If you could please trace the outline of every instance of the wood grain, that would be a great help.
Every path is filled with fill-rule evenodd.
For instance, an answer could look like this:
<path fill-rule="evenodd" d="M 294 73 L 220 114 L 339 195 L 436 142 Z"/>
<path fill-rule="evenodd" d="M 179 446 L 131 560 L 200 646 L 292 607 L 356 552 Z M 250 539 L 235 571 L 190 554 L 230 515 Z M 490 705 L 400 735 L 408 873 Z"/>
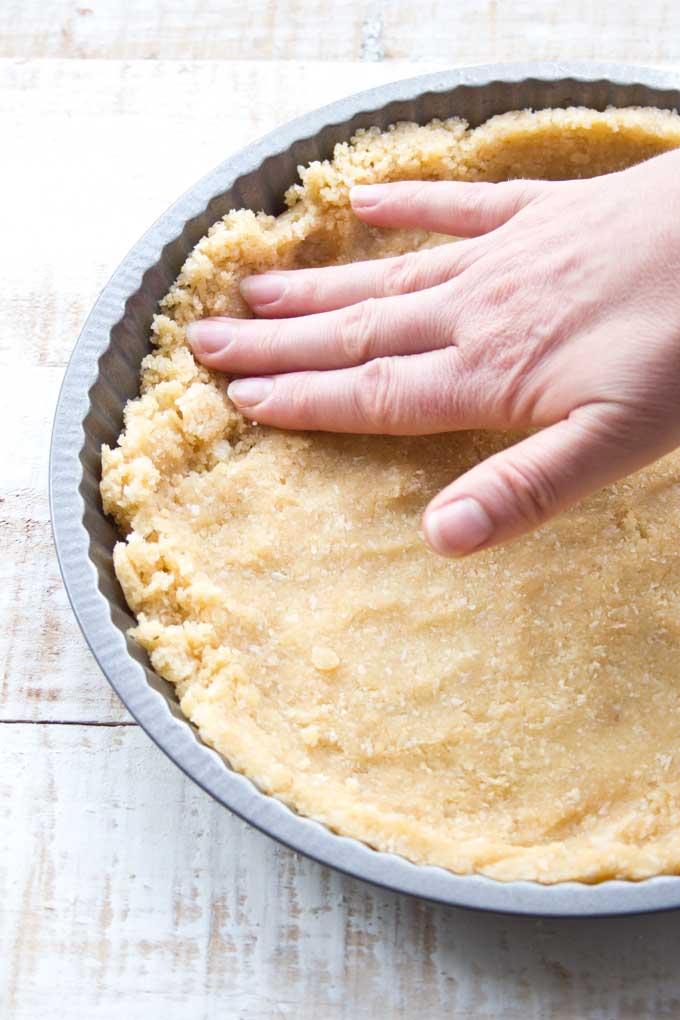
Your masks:
<path fill-rule="evenodd" d="M 676 963 L 680 916 L 670 915 L 622 921 L 570 922 L 519 920 L 451 910 L 371 888 L 296 856 L 219 808 L 162 756 L 137 727 L 2 726 L 0 875 L 4 876 L 0 934 L 0 1015 L 11 1020 L 118 1020 L 123 1017 L 259 1020 L 288 1017 L 298 1020 L 414 1020 L 546 1020 L 664 1020 L 680 1016 L 680 994 Z"/>
<path fill-rule="evenodd" d="M 587 0 L 573 0 L 568 4 L 531 0 L 425 0 L 333 0 L 319 5 L 299 0 L 250 0 L 249 4 L 209 0 L 50 0 L 4 0 L 0 15 L 0 57 L 29 57 L 260 60 L 316 59 L 325 61 L 403 59 L 451 64 L 522 60 L 594 60 L 677 61 L 680 24 L 677 8 L 663 0 L 606 0 L 595 5 Z"/>

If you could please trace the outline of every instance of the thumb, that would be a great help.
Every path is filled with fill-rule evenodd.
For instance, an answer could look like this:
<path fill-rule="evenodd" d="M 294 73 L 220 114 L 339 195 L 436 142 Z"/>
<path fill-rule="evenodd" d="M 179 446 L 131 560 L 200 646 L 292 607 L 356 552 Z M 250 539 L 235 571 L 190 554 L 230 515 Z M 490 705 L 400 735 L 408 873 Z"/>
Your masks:
<path fill-rule="evenodd" d="M 569 418 L 542 430 L 477 465 L 437 495 L 426 509 L 423 522 L 424 535 L 434 551 L 447 556 L 461 556 L 496 545 L 533 530 L 579 500 L 615 480 L 636 470 L 673 448 L 674 440 L 646 442 L 621 410 L 607 417 L 597 408 L 584 408 L 572 413 Z"/>
<path fill-rule="evenodd" d="M 361 219 L 373 225 L 388 227 L 416 228 L 461 237 L 475 237 L 494 230 L 505 223 L 547 188 L 559 186 L 549 182 L 519 179 L 500 183 L 434 182 L 414 182 L 408 181 L 384 184 L 354 186 L 349 193 L 353 210 Z"/>

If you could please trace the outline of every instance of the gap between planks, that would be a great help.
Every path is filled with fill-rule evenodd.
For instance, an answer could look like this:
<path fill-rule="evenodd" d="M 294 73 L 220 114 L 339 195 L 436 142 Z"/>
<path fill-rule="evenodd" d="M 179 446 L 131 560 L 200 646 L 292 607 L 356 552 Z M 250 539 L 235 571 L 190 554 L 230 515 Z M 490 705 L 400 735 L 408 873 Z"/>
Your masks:
<path fill-rule="evenodd" d="M 103 727 L 113 728 L 124 727 L 137 727 L 140 725 L 133 721 L 106 721 L 84 720 L 41 720 L 25 718 L 19 719 L 0 719 L 0 726 L 5 725 L 60 726 Z"/>

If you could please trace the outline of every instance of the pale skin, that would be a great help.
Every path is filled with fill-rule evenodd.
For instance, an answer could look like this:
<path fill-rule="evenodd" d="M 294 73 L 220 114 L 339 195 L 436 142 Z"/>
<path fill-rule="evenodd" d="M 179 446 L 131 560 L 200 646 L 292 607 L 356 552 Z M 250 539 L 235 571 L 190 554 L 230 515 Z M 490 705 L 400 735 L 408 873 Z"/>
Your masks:
<path fill-rule="evenodd" d="M 209 367 L 241 377 L 231 382 L 228 393 L 244 415 L 261 423 L 284 428 L 395 435 L 425 434 L 464 429 L 539 429 L 525 439 L 477 465 L 438 493 L 424 511 L 423 532 L 434 552 L 457 557 L 496 545 L 534 529 L 587 495 L 657 459 L 680 444 L 680 150 L 606 177 L 560 183 L 525 180 L 495 184 L 401 182 L 352 188 L 352 210 L 365 222 L 382 227 L 416 227 L 466 239 L 410 255 L 338 267 L 269 273 L 243 280 L 241 292 L 256 316 L 250 320 L 214 318 L 193 323 L 186 333 L 197 357 Z"/>

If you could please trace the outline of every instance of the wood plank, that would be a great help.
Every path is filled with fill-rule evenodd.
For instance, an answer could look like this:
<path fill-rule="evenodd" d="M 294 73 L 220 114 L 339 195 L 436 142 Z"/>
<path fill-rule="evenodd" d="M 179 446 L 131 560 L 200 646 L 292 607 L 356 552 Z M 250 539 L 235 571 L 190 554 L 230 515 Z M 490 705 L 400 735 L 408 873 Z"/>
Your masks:
<path fill-rule="evenodd" d="M 203 1018 L 365 1020 L 372 1018 L 496 1020 L 603 1020 L 662 1020 L 680 1015 L 680 992 L 676 962 L 680 915 L 665 915 L 621 921 L 570 922 L 522 920 L 451 910 L 381 891 L 334 873 L 279 846 L 220 808 L 173 767 L 137 728 L 4 725 L 0 747 L 0 813 L 4 821 L 0 849 L 0 1015 L 17 1020 L 77 1018 L 116 1020 L 121 1017 Z"/>
<path fill-rule="evenodd" d="M 0 504 L 4 555 L 0 560 L 0 719 L 118 721 L 128 718 L 96 667 L 78 630 L 60 582 L 50 532 L 46 485 L 50 426 L 63 368 L 92 303 L 120 259 L 149 224 L 192 182 L 236 149 L 269 129 L 309 108 L 311 95 L 318 105 L 346 93 L 348 80 L 358 90 L 394 77 L 396 68 L 375 64 L 357 65 L 287 64 L 81 61 L 16 61 L 0 61 L 0 132 L 13 143 L 4 149 L 0 214 L 4 242 L 0 250 L 0 393 Z M 413 73 L 412 65 L 398 65 L 396 75 Z"/>
<path fill-rule="evenodd" d="M 129 717 L 97 668 L 79 632 L 62 585 L 53 547 L 45 487 L 52 412 L 62 375 L 61 368 L 31 369 L 15 366 L 3 367 L 2 400 L 0 404 L 0 462 L 3 466 L 0 484 L 0 528 L 3 538 L 3 554 L 0 559 L 0 720 L 40 718 L 119 721 Z"/>
<path fill-rule="evenodd" d="M 89 58 L 218 59 L 319 59 L 324 61 L 402 59 L 444 62 L 448 64 L 544 59 L 557 60 L 603 59 L 644 62 L 677 60 L 679 23 L 673 6 L 662 0 L 640 4 L 633 0 L 605 0 L 595 5 L 586 0 L 547 4 L 541 0 L 462 0 L 452 4 L 444 0 L 338 0 L 316 5 L 297 0 L 253 0 L 246 4 L 209 2 L 204 0 L 66 0 L 4 0 L 0 17 L 0 56 Z"/>

